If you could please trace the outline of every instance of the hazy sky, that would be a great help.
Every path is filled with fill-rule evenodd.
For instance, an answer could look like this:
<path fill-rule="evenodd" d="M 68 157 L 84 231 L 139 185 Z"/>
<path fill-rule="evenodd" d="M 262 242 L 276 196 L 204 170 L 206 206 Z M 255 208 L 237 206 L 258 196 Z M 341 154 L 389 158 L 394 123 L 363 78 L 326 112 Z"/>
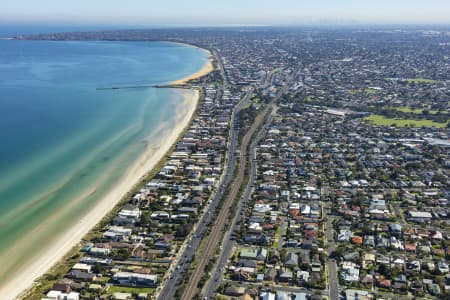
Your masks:
<path fill-rule="evenodd" d="M 450 0 L 0 0 L 0 23 L 15 22 L 74 23 L 140 25 L 163 24 L 192 24 L 196 25 L 245 24 L 277 25 L 315 23 L 422 23 L 443 23 L 450 24 Z"/>

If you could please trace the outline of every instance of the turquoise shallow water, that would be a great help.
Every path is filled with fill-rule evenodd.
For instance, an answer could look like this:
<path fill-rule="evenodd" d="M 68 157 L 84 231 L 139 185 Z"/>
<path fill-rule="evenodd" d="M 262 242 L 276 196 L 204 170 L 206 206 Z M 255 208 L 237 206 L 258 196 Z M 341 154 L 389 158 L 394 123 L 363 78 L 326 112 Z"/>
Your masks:
<path fill-rule="evenodd" d="M 79 217 L 117 182 L 127 169 L 156 139 L 167 133 L 162 127 L 169 128 L 176 119 L 175 112 L 181 108 L 183 97 L 174 90 L 148 88 L 142 89 L 96 90 L 100 87 L 150 85 L 180 79 L 201 69 L 207 59 L 207 53 L 192 47 L 172 43 L 90 42 L 4 41 L 0 42 L 0 261 L 3 267 L 0 271 L 0 283 L 6 279 L 8 274 L 40 247 L 51 241 L 51 237 L 77 221 Z M 58 228 L 42 229 L 28 241 L 23 241 L 23 237 L 37 228 L 44 228 L 48 217 L 70 204 L 72 205 L 71 214 L 62 215 Z M 10 250 L 19 241 L 24 242 L 24 248 L 11 254 Z M 87 196 L 95 187 L 95 193 Z"/>

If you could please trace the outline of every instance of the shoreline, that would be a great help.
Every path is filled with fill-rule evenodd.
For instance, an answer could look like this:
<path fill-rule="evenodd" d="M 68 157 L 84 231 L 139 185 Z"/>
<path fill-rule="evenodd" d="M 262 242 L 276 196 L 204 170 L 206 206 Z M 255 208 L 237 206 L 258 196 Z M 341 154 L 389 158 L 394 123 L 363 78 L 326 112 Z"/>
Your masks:
<path fill-rule="evenodd" d="M 213 58 L 213 57 L 212 53 L 208 50 L 191 45 L 188 46 L 190 46 L 198 49 L 205 52 L 208 56 L 208 58 L 201 70 L 198 71 L 192 74 L 181 79 L 169 82 L 168 85 L 183 85 L 188 83 L 189 81 L 201 78 L 207 75 L 213 71 L 214 71 Z"/>
<path fill-rule="evenodd" d="M 44 254 L 35 259 L 30 265 L 22 267 L 15 276 L 6 282 L 5 286 L 0 288 L 0 293 L 3 299 L 21 299 L 34 285 L 36 280 L 53 268 L 57 263 L 64 259 L 67 253 L 73 249 L 92 229 L 96 227 L 121 200 L 138 184 L 142 177 L 150 173 L 167 154 L 179 137 L 189 125 L 190 121 L 196 110 L 200 96 L 198 90 L 184 90 L 176 89 L 184 98 L 182 108 L 187 113 L 181 118 L 177 118 L 176 125 L 172 130 L 167 129 L 168 134 L 160 138 L 157 144 L 153 145 L 146 150 L 127 171 L 123 178 L 104 196 L 95 205 L 88 214 L 54 240 L 50 246 L 43 250 Z"/>
<path fill-rule="evenodd" d="M 182 118 L 178 118 L 176 126 L 171 130 L 167 130 L 169 134 L 161 138 L 157 144 L 153 145 L 145 152 L 141 156 L 128 170 L 123 179 L 104 196 L 97 203 L 90 212 L 52 242 L 51 246 L 44 250 L 44 254 L 33 261 L 30 265 L 21 268 L 17 275 L 10 279 L 5 286 L 0 289 L 0 293 L 4 299 L 11 299 L 20 298 L 34 285 L 34 281 L 43 275 L 57 263 L 62 260 L 69 251 L 75 246 L 112 210 L 141 179 L 144 176 L 153 170 L 172 147 L 182 133 L 189 124 L 191 119 L 195 112 L 199 99 L 199 92 L 196 90 L 182 90 L 176 89 L 184 98 L 182 108 L 187 112 Z"/>
<path fill-rule="evenodd" d="M 111 190 L 96 203 L 90 212 L 52 241 L 51 245 L 46 248 L 41 256 L 35 257 L 32 263 L 19 269 L 17 275 L 13 275 L 9 280 L 0 287 L 0 293 L 3 299 L 20 299 L 28 295 L 41 277 L 52 270 L 56 265 L 66 259 L 67 254 L 82 241 L 84 237 L 92 231 L 120 203 L 127 194 L 135 188 L 144 177 L 152 173 L 159 164 L 169 153 L 175 144 L 190 125 L 197 109 L 200 99 L 200 94 L 199 90 L 173 88 L 176 92 L 182 95 L 183 99 L 183 104 L 179 109 L 186 113 L 182 116 L 178 113 L 176 124 L 173 128 L 167 128 L 164 136 L 161 137 L 157 144 L 152 145 L 138 158 L 134 164 L 127 169 L 126 173 Z M 175 82 L 185 82 L 202 77 L 213 71 L 212 57 L 209 51 L 196 47 L 209 53 L 208 60 L 200 71 Z"/>

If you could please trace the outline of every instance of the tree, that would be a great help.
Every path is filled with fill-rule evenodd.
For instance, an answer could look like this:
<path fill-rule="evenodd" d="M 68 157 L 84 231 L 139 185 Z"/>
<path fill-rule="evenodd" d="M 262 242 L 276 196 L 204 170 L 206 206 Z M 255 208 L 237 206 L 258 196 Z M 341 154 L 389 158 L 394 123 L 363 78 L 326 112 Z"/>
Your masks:
<path fill-rule="evenodd" d="M 97 274 L 103 274 L 106 270 L 106 268 L 104 266 L 97 262 L 94 266 L 93 268 L 93 272 Z"/>
<path fill-rule="evenodd" d="M 123 248 L 118 250 L 116 256 L 118 260 L 126 260 L 130 257 L 130 253 L 129 249 L 125 249 Z"/>
<path fill-rule="evenodd" d="M 176 238 L 182 238 L 186 237 L 189 233 L 191 229 L 192 225 L 191 223 L 187 223 L 184 221 L 179 225 L 178 225 L 174 235 L 175 235 Z"/>
<path fill-rule="evenodd" d="M 380 264 L 378 270 L 378 272 L 386 278 L 390 278 L 391 276 L 391 267 L 390 269 L 387 265 L 383 264 Z"/>

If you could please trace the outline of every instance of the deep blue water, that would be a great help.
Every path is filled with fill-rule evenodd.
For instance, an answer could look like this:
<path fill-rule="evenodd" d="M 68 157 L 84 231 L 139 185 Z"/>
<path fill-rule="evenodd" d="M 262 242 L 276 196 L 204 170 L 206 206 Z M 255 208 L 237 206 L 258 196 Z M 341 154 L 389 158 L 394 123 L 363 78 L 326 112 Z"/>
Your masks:
<path fill-rule="evenodd" d="M 149 88 L 112 90 L 98 90 L 99 87 L 149 85 L 180 79 L 201 69 L 207 59 L 207 54 L 193 47 L 171 43 L 157 42 L 61 42 L 0 40 L 0 261 L 11 260 L 6 253 L 10 247 L 37 226 L 43 223 L 52 213 L 78 199 L 97 182 L 96 197 L 85 197 L 73 211 L 73 221 L 88 206 L 92 204 L 113 185 L 141 153 L 152 144 L 152 136 L 156 139 L 168 133 L 161 128 L 170 128 L 183 101 L 183 96 L 174 90 Z M 7 271 L 6 266 L 0 274 L 0 281 Z"/>

